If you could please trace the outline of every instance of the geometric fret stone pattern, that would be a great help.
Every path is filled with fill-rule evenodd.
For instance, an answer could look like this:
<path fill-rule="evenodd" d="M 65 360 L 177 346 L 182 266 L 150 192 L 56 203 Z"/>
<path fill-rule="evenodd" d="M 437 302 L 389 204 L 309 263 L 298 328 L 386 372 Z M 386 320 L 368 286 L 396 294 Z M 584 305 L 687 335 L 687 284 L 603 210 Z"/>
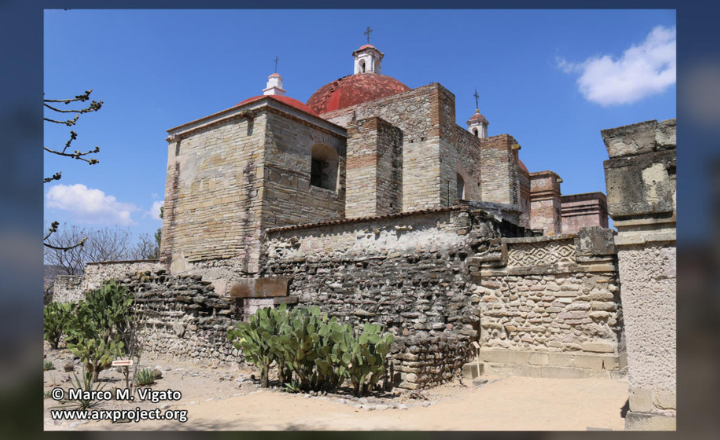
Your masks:
<path fill-rule="evenodd" d="M 531 243 L 526 243 L 508 244 L 508 262 L 507 266 L 523 266 L 548 265 L 558 263 L 568 263 L 572 264 L 576 262 L 576 248 L 573 240 L 566 241 Z"/>

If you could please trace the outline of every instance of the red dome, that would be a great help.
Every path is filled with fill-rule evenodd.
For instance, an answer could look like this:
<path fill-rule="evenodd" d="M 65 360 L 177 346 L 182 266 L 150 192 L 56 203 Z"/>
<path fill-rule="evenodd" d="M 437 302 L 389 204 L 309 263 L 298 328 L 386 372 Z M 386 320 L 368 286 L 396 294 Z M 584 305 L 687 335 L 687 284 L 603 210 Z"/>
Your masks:
<path fill-rule="evenodd" d="M 380 74 L 370 73 L 349 75 L 327 84 L 316 91 L 307 101 L 307 105 L 313 110 L 319 114 L 345 108 L 411 90 L 410 88 L 391 77 Z"/>
<path fill-rule="evenodd" d="M 261 95 L 246 99 L 235 106 L 244 105 L 253 102 L 257 101 L 264 98 L 268 98 L 277 100 L 293 107 L 297 109 L 315 116 L 318 114 L 305 104 L 293 98 L 285 96 L 277 95 Z"/>

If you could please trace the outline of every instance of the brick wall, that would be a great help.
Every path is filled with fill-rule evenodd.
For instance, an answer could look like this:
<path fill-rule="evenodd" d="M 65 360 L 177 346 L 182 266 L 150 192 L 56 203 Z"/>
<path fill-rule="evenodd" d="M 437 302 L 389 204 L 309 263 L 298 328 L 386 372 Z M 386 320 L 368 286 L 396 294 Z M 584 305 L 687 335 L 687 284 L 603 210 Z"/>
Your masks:
<path fill-rule="evenodd" d="M 608 218 L 606 198 L 604 194 L 599 192 L 591 193 L 567 195 L 561 197 L 561 210 L 562 234 L 577 233 L 581 229 L 579 228 L 596 226 L 608 228 Z"/>
<path fill-rule="evenodd" d="M 557 174 L 551 171 L 542 171 L 538 172 L 530 173 L 530 179 L 531 185 L 530 190 L 531 212 L 530 225 L 532 229 L 543 230 L 545 235 L 560 234 L 562 229 L 561 204 L 561 196 L 559 178 Z"/>

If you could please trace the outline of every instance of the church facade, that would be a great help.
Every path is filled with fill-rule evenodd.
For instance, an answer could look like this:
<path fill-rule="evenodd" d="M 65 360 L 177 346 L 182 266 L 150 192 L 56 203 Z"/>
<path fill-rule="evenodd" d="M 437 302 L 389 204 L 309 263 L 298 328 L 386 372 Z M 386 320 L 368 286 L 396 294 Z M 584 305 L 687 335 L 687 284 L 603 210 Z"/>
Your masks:
<path fill-rule="evenodd" d="M 280 74 L 271 74 L 263 94 L 242 101 L 236 106 L 168 130 L 168 162 L 161 251 L 161 259 L 174 273 L 202 269 L 207 277 L 221 279 L 257 274 L 264 230 L 275 227 L 390 215 L 449 207 L 461 200 L 495 203 L 516 225 L 547 235 L 576 232 L 585 225 L 607 227 L 606 201 L 602 193 L 562 196 L 560 189 L 561 178 L 551 170 L 530 173 L 519 157 L 520 145 L 510 134 L 487 137 L 488 120 L 476 110 L 464 128 L 456 124 L 455 95 L 438 83 L 413 89 L 382 73 L 383 53 L 369 43 L 354 51 L 353 73 L 322 86 L 305 104 L 286 95 Z"/>

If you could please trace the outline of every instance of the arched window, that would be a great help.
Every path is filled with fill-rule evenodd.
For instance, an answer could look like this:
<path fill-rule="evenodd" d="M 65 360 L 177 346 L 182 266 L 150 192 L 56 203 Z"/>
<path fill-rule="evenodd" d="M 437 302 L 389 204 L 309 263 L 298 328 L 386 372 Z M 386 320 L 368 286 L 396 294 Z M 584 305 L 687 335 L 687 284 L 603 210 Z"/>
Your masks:
<path fill-rule="evenodd" d="M 366 68 L 365 65 L 365 61 L 360 61 L 360 73 L 365 73 Z"/>
<path fill-rule="evenodd" d="M 465 198 L 465 184 L 464 180 L 460 174 L 457 174 L 457 199 L 461 199 L 464 200 Z"/>
<path fill-rule="evenodd" d="M 478 137 L 479 137 L 479 133 L 477 128 L 474 128 L 472 131 L 475 136 Z"/>
<path fill-rule="evenodd" d="M 339 158 L 338 153 L 331 147 L 321 144 L 316 144 L 311 151 L 311 176 L 310 185 L 335 191 L 337 185 Z"/>

